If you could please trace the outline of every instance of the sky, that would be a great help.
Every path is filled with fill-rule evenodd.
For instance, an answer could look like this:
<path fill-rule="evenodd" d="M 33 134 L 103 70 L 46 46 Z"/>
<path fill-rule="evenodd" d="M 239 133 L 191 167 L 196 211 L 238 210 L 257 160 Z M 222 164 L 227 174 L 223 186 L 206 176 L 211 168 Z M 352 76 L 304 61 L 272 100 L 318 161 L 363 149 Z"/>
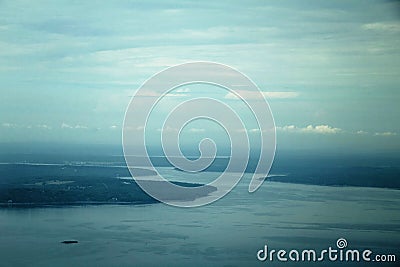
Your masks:
<path fill-rule="evenodd" d="M 38 1 L 0 1 L 0 143 L 26 143 L 41 142 L 68 143 L 121 144 L 121 131 L 126 107 L 138 88 L 151 76 L 170 66 L 191 61 L 213 61 L 231 66 L 247 75 L 256 83 L 269 103 L 275 120 L 277 135 L 277 147 L 285 149 L 364 150 L 400 150 L 400 87 L 400 4 L 395 1 L 142 1 Z M 232 95 L 214 88 L 181 88 L 167 99 L 165 107 L 173 107 L 185 98 L 201 95 L 213 97 L 233 103 Z M 207 135 L 222 139 L 227 137 L 208 122 L 196 123 L 188 125 L 185 142 L 189 145 Z"/>

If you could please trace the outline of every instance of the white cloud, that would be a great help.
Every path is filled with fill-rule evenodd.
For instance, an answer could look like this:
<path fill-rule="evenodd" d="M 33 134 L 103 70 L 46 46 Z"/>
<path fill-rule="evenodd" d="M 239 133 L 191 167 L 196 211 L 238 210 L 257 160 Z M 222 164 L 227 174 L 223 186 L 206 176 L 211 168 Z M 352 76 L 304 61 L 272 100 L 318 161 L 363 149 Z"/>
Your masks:
<path fill-rule="evenodd" d="M 270 130 L 270 131 L 274 129 L 263 129 L 262 131 L 260 130 L 262 129 L 256 128 L 247 129 L 243 128 L 239 128 L 241 129 L 237 129 L 236 131 L 239 132 L 243 133 L 241 132 L 254 133 L 258 133 L 262 132 L 264 133 L 268 132 Z"/>
<path fill-rule="evenodd" d="M 289 125 L 285 126 L 277 126 L 276 129 L 278 131 L 296 133 L 307 133 L 328 134 L 333 134 L 342 133 L 346 132 L 343 129 L 334 127 L 327 125 L 318 125 L 314 127 L 313 125 L 309 125 L 305 127 L 298 127 L 294 125 Z M 385 132 L 377 132 L 372 135 L 376 136 L 396 136 L 397 134 L 396 132 L 392 132 L 389 131 Z M 355 132 L 348 132 L 350 133 L 360 135 L 369 135 L 370 133 L 366 131 L 360 130 L 359 130 Z"/>
<path fill-rule="evenodd" d="M 65 129 L 66 128 L 74 128 L 68 124 L 67 124 L 63 122 L 61 125 L 61 128 Z"/>
<path fill-rule="evenodd" d="M 14 128 L 18 125 L 15 124 L 6 122 L 7 123 L 2 123 L 2 126 L 6 128 Z"/>
<path fill-rule="evenodd" d="M 329 134 L 333 134 L 338 133 L 342 131 L 340 128 L 335 128 L 328 125 L 318 125 L 314 127 L 312 125 L 308 125 L 305 129 L 302 129 L 302 131 L 307 132 L 316 133 Z"/>
<path fill-rule="evenodd" d="M 299 94 L 298 92 L 288 91 L 286 92 L 262 92 L 265 97 L 268 98 L 279 99 L 290 98 L 294 98 L 299 96 Z"/>
<path fill-rule="evenodd" d="M 396 22 L 379 22 L 375 23 L 371 23 L 365 24 L 363 25 L 363 29 L 367 30 L 380 31 L 392 32 L 396 32 L 400 31 L 400 23 Z"/>
<path fill-rule="evenodd" d="M 196 133 L 197 132 L 205 132 L 205 129 L 199 128 L 190 128 L 189 131 L 190 132 Z"/>
<path fill-rule="evenodd" d="M 260 132 L 260 129 L 256 128 L 252 128 L 254 129 L 249 129 L 250 134 L 251 133 L 255 133 Z"/>
<path fill-rule="evenodd" d="M 392 132 L 389 131 L 385 132 L 377 132 L 373 135 L 378 136 L 396 136 L 397 134 L 396 132 Z"/>
<path fill-rule="evenodd" d="M 281 99 L 294 98 L 299 96 L 298 92 L 289 91 L 283 92 L 261 92 L 261 96 L 259 92 L 253 91 L 237 90 L 238 93 L 246 100 L 254 100 L 261 99 L 261 97 L 263 97 L 269 99 Z M 225 95 L 226 100 L 227 99 L 238 99 L 238 98 L 234 93 L 230 92 Z"/>
<path fill-rule="evenodd" d="M 52 127 L 45 124 L 40 124 L 35 126 L 38 128 L 50 130 L 52 129 Z"/>
<path fill-rule="evenodd" d="M 183 97 L 188 96 L 186 94 L 178 93 L 169 93 L 164 96 L 166 97 Z"/>
<path fill-rule="evenodd" d="M 177 93 L 186 93 L 190 92 L 190 89 L 188 88 L 179 88 L 175 90 Z"/>
<path fill-rule="evenodd" d="M 61 128 L 64 129 L 88 129 L 88 127 L 84 125 L 76 124 L 78 125 L 73 126 L 64 122 L 61 124 Z"/>
<path fill-rule="evenodd" d="M 157 97 L 157 98 L 161 96 L 161 93 L 156 91 L 148 90 L 145 91 L 141 90 L 143 91 L 139 91 L 133 96 L 136 97 Z M 172 92 L 165 94 L 164 97 L 183 97 L 187 96 L 186 92 L 189 92 L 185 90 L 187 89 L 178 90 L 180 89 L 176 90 L 176 93 Z"/>
<path fill-rule="evenodd" d="M 278 126 L 277 125 L 276 130 L 292 132 L 290 131 L 297 131 L 298 129 L 296 126 L 292 125 L 287 125 L 289 126 L 284 126 L 282 127 Z"/>
<path fill-rule="evenodd" d="M 77 125 L 73 128 L 78 129 L 88 129 L 88 127 L 83 125 L 78 125 L 80 124 Z"/>
<path fill-rule="evenodd" d="M 167 126 L 161 129 L 161 128 L 156 129 L 158 130 L 156 131 L 163 132 L 178 132 L 179 130 L 180 129 L 169 127 L 171 126 Z"/>
<path fill-rule="evenodd" d="M 327 125 L 318 125 L 314 127 L 313 125 L 309 125 L 305 127 L 297 127 L 293 125 L 290 125 L 281 127 L 277 126 L 276 129 L 279 131 L 287 132 L 302 133 L 306 133 L 325 134 L 335 134 L 343 132 L 343 130 L 339 128 L 334 127 Z"/>

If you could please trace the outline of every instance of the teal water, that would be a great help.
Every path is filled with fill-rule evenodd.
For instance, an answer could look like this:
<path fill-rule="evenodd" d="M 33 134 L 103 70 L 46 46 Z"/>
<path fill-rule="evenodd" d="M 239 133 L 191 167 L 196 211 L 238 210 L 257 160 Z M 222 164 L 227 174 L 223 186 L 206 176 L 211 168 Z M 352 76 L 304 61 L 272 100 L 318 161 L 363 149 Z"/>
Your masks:
<path fill-rule="evenodd" d="M 265 182 L 259 190 L 252 194 L 247 193 L 248 175 L 231 193 L 215 203 L 198 208 L 178 208 L 160 204 L 132 206 L 119 206 L 115 205 L 39 208 L 0 208 L 0 266 L 215 266 L 298 266 L 300 263 L 286 262 L 259 262 L 255 255 L 266 243 L 272 249 L 322 249 L 330 246 L 335 247 L 336 240 L 341 237 L 346 238 L 349 248 L 360 249 L 370 249 L 377 253 L 388 253 L 395 254 L 399 260 L 400 236 L 400 191 L 388 189 L 348 187 L 332 187 Z M 343 264 L 343 262 L 324 262 L 314 263 L 307 262 L 299 265 L 310 266 L 326 266 Z M 186 180 L 181 172 L 167 169 L 164 171 L 178 180 Z M 59 242 L 68 239 L 80 240 L 78 244 L 65 245 Z M 366 263 L 344 263 L 344 266 L 362 266 Z M 395 266 L 397 263 L 381 263 L 375 266 Z M 376 265 L 371 262 L 368 266 Z M 206 181 L 210 177 L 203 177 Z M 198 177 L 200 183 L 202 178 Z"/>

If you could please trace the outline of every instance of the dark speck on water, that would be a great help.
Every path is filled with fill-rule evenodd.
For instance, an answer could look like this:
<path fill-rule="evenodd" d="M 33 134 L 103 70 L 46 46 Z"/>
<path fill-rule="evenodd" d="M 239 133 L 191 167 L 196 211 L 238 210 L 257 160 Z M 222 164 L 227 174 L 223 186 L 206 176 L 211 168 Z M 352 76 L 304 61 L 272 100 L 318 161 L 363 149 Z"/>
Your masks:
<path fill-rule="evenodd" d="M 65 240 L 60 243 L 67 244 L 75 244 L 79 242 L 76 240 Z"/>

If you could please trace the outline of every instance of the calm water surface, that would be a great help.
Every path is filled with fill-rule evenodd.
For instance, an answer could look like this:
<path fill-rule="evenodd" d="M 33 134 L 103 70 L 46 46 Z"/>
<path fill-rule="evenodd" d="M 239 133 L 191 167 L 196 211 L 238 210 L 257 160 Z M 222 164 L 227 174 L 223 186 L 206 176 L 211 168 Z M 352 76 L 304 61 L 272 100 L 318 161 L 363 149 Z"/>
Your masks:
<path fill-rule="evenodd" d="M 132 206 L 119 206 L 115 205 L 25 209 L 9 208 L 0 209 L 0 266 L 214 266 L 310 266 L 327 266 L 340 264 L 327 262 L 295 264 L 291 262 L 259 262 L 256 257 L 256 252 L 266 244 L 272 249 L 324 249 L 330 246 L 334 247 L 338 238 L 342 237 L 347 239 L 348 247 L 362 250 L 367 248 L 381 254 L 388 253 L 395 254 L 399 260 L 400 236 L 400 191 L 387 189 L 346 187 L 329 187 L 265 182 L 256 193 L 251 194 L 247 193 L 248 176 L 234 190 L 222 199 L 208 206 L 188 209 L 171 207 L 163 204 Z M 182 173 L 171 170 L 165 170 L 172 176 L 185 180 Z M 68 239 L 80 240 L 78 244 L 66 245 L 59 242 Z M 364 266 L 365 263 L 341 263 L 345 266 Z M 376 266 L 396 266 L 396 264 L 383 263 Z M 372 262 L 367 266 L 375 266 Z"/>

